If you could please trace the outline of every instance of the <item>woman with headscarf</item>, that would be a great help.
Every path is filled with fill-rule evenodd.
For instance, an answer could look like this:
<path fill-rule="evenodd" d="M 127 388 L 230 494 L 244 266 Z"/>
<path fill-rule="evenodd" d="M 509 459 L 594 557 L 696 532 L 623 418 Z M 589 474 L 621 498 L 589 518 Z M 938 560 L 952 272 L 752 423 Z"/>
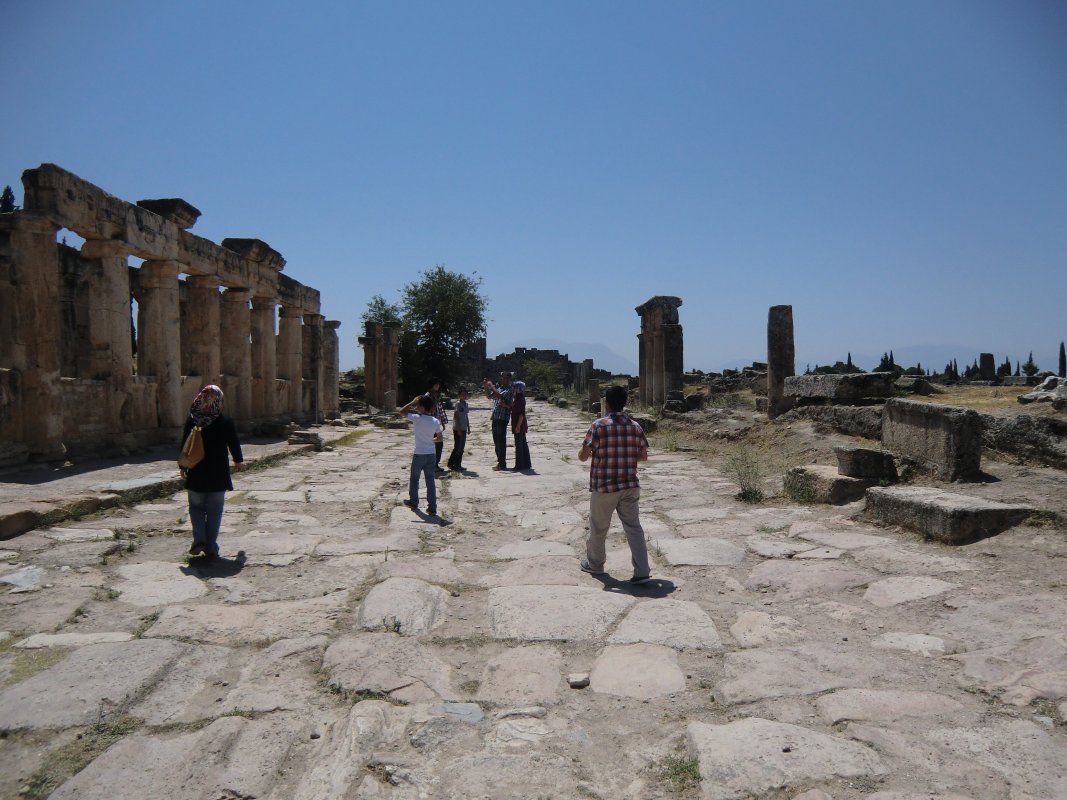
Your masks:
<path fill-rule="evenodd" d="M 514 438 L 515 460 L 514 471 L 522 471 L 532 469 L 530 454 L 527 439 L 528 424 L 526 414 L 526 401 L 525 392 L 526 384 L 522 381 L 516 381 L 512 384 L 514 391 L 511 412 L 511 425 Z"/>
<path fill-rule="evenodd" d="M 204 455 L 201 461 L 182 473 L 186 480 L 190 518 L 193 532 L 193 543 L 189 550 L 190 555 L 204 555 L 210 560 L 219 555 L 217 539 L 224 507 L 225 492 L 233 489 L 230 473 L 228 454 L 232 457 L 238 472 L 245 470 L 241 448 L 233 420 L 222 414 L 223 392 L 217 385 L 205 385 L 193 400 L 184 428 L 182 439 L 183 445 L 195 426 L 199 427 L 204 447 Z"/>

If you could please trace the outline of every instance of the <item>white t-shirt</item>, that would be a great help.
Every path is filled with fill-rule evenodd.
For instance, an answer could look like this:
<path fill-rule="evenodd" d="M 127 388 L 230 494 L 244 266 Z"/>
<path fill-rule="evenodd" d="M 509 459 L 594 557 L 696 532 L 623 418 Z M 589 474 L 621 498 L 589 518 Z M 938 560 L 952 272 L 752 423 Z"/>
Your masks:
<path fill-rule="evenodd" d="M 421 455 L 436 454 L 436 447 L 433 438 L 435 433 L 444 431 L 440 421 L 434 416 L 408 412 L 405 416 L 414 423 L 413 427 L 415 439 L 414 454 Z"/>

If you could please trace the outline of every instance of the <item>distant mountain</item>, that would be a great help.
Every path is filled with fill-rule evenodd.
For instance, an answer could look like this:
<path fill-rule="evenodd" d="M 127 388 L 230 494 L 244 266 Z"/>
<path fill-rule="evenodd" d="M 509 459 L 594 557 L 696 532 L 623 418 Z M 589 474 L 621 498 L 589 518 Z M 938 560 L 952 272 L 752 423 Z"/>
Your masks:
<path fill-rule="evenodd" d="M 580 362 L 591 357 L 595 368 L 608 370 L 615 374 L 637 375 L 639 368 L 637 363 L 600 344 L 566 341 L 535 337 L 530 339 L 508 342 L 499 353 L 487 352 L 488 357 L 492 358 L 502 353 L 511 353 L 517 348 L 533 348 L 547 350 L 555 350 L 567 355 L 572 362 Z"/>

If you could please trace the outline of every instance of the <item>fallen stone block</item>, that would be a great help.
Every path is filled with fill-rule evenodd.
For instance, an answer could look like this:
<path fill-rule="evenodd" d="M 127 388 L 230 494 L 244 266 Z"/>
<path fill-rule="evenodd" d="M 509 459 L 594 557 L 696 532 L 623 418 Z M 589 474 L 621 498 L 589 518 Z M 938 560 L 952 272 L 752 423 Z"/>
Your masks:
<path fill-rule="evenodd" d="M 317 452 L 321 452 L 323 448 L 323 441 L 321 435 L 316 432 L 304 430 L 297 430 L 289 433 L 287 441 L 289 445 L 313 445 Z"/>
<path fill-rule="evenodd" d="M 787 495 L 800 502 L 811 502 L 835 505 L 844 504 L 862 498 L 870 482 L 862 479 L 839 474 L 838 469 L 832 466 L 813 464 L 789 469 L 783 479 L 783 487 Z"/>
<path fill-rule="evenodd" d="M 865 513 L 868 518 L 917 531 L 927 538 L 951 544 L 962 544 L 993 536 L 1026 520 L 1036 509 L 1027 506 L 1005 504 L 972 496 L 946 492 L 937 489 L 922 487 L 872 487 L 866 492 L 867 502 Z"/>
<path fill-rule="evenodd" d="M 960 407 L 933 404 L 894 398 L 887 401 L 883 412 L 881 442 L 886 449 L 913 459 L 921 466 L 934 472 L 944 480 L 954 481 L 975 478 L 980 474 L 982 439 L 981 417 L 975 410 Z"/>
<path fill-rule="evenodd" d="M 895 482 L 898 476 L 893 455 L 885 450 L 859 447 L 854 445 L 834 446 L 834 450 L 838 463 L 838 474 L 874 482 L 888 481 Z"/>
<path fill-rule="evenodd" d="M 895 392 L 892 382 L 894 374 L 885 372 L 827 375 L 823 374 L 792 376 L 784 380 L 784 396 L 793 398 L 796 405 L 821 404 L 861 404 L 865 401 L 882 400 L 893 397 Z"/>

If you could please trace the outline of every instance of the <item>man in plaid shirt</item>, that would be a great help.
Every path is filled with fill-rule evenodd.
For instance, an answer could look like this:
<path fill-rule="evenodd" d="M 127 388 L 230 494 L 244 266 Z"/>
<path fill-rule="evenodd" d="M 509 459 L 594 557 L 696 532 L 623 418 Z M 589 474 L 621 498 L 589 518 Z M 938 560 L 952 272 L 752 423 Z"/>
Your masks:
<path fill-rule="evenodd" d="M 603 574 L 606 557 L 605 542 L 613 512 L 617 512 L 630 548 L 634 572 L 630 582 L 640 584 L 647 583 L 651 577 L 644 531 L 639 521 L 639 503 L 640 491 L 636 464 L 648 459 L 648 441 L 640 425 L 622 413 L 627 400 L 626 387 L 611 386 L 605 396 L 611 414 L 593 422 L 586 434 L 578 457 L 583 463 L 592 457 L 590 473 L 590 514 L 586 558 L 579 563 L 582 571 L 596 575 Z"/>

